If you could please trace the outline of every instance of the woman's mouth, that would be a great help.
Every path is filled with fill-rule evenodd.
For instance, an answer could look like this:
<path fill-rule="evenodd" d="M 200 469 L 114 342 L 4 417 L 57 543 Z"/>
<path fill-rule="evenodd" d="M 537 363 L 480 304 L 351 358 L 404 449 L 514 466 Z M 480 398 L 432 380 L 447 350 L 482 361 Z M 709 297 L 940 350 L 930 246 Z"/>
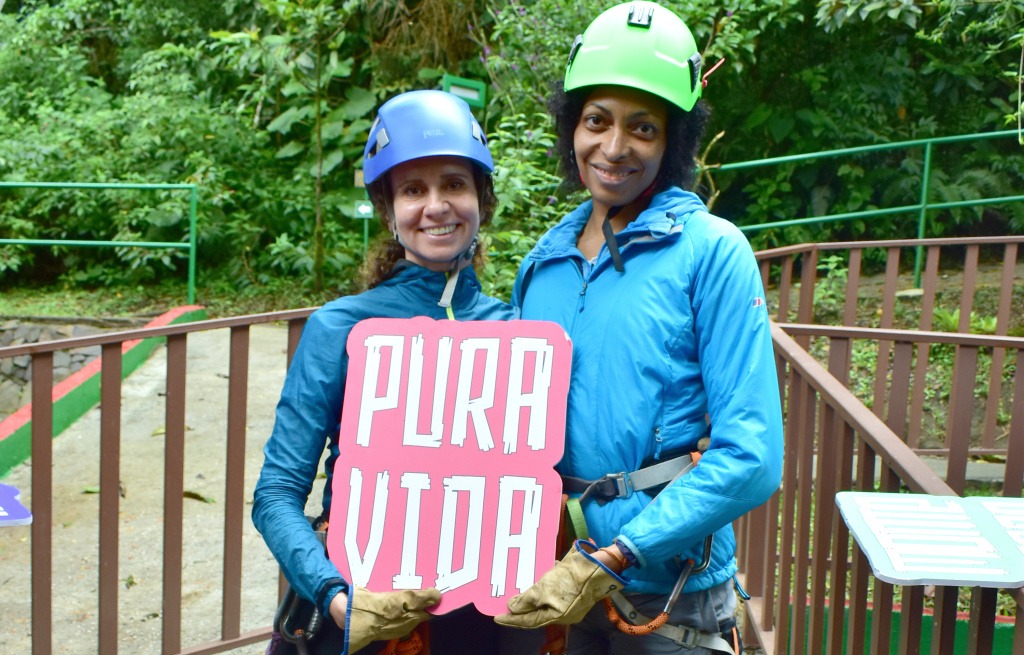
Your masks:
<path fill-rule="evenodd" d="M 428 228 L 424 228 L 423 231 L 427 234 L 433 236 L 443 236 L 456 231 L 457 225 L 452 225 L 448 225 Z"/>
<path fill-rule="evenodd" d="M 635 171 L 631 168 L 617 169 L 608 169 L 597 166 L 593 166 L 593 169 L 598 176 L 598 177 L 611 183 L 616 183 L 624 181 L 632 175 Z"/>

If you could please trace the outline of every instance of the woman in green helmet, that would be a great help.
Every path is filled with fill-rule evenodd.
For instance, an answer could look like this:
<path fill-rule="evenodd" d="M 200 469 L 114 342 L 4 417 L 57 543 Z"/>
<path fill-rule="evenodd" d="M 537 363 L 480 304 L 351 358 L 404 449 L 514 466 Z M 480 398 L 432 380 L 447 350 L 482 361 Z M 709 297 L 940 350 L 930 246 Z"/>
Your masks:
<path fill-rule="evenodd" d="M 564 326 L 574 343 L 565 455 L 559 466 L 577 535 L 582 537 L 553 569 L 509 604 L 509 611 L 495 620 L 521 628 L 569 624 L 568 653 L 734 653 L 740 646 L 735 626 L 735 540 L 730 523 L 769 498 L 781 482 L 782 418 L 770 328 L 759 270 L 747 240 L 731 223 L 710 214 L 700 198 L 687 190 L 695 181 L 695 156 L 710 112 L 702 99 L 701 56 L 690 31 L 676 14 L 650 1 L 614 6 L 598 16 L 572 46 L 564 82 L 548 103 L 556 121 L 559 154 L 567 186 L 586 189 L 590 198 L 542 237 L 521 266 L 512 297 L 526 319 L 552 320 Z"/>

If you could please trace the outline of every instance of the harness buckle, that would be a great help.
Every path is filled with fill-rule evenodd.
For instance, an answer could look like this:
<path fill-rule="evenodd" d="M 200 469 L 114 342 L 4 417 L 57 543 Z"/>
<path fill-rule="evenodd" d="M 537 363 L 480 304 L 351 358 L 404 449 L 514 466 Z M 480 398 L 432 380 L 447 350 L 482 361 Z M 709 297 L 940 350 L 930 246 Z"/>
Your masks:
<path fill-rule="evenodd" d="M 626 498 L 633 494 L 634 490 L 628 473 L 624 472 L 620 472 L 606 476 L 612 481 L 615 486 L 616 497 L 621 498 Z"/>
<path fill-rule="evenodd" d="M 629 473 L 619 472 L 606 475 L 589 483 L 583 491 L 578 501 L 582 502 L 593 495 L 603 502 L 607 502 L 619 498 L 628 498 L 634 490 Z"/>

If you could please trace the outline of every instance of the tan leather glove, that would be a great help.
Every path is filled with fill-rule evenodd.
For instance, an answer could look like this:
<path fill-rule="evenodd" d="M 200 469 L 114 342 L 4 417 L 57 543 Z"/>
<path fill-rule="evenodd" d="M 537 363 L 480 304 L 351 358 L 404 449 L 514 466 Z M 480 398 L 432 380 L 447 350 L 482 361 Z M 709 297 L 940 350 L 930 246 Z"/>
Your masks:
<path fill-rule="evenodd" d="M 625 585 L 625 580 L 600 563 L 580 547 L 587 542 L 577 541 L 575 548 L 533 585 L 523 593 L 513 597 L 508 603 L 508 613 L 495 617 L 495 621 L 502 625 L 521 628 L 537 628 L 553 623 L 567 625 L 579 622 L 598 601 Z"/>
<path fill-rule="evenodd" d="M 388 592 L 372 592 L 360 586 L 350 591 L 350 610 L 348 619 L 347 636 L 349 647 L 348 652 L 353 653 L 363 648 L 373 641 L 394 639 L 406 636 L 420 623 L 432 616 L 425 610 L 441 601 L 441 594 L 437 589 L 411 590 Z"/>

